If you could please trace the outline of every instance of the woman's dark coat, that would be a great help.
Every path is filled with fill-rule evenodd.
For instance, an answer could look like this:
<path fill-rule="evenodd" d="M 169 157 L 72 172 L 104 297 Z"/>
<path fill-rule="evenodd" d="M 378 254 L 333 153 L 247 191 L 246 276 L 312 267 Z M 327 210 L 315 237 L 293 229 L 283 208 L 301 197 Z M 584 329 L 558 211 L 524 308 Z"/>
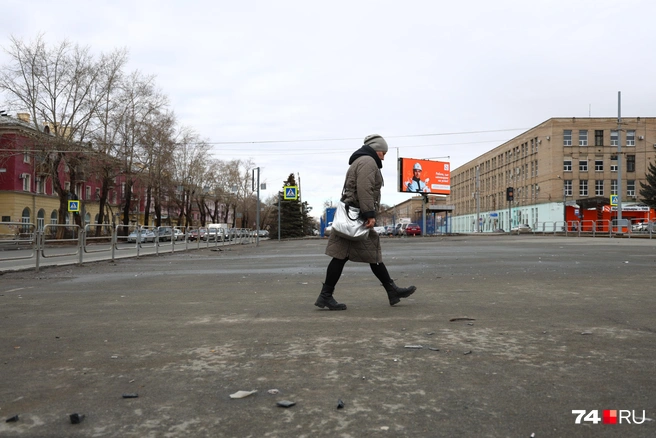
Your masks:
<path fill-rule="evenodd" d="M 383 179 L 381 171 L 382 163 L 372 148 L 368 146 L 363 146 L 350 157 L 349 162 L 350 166 L 346 174 L 342 201 L 352 206 L 360 208 L 361 215 L 364 219 L 375 218 L 380 202 Z M 372 228 L 367 239 L 359 241 L 351 241 L 338 236 L 331 232 L 326 250 L 326 255 L 340 259 L 348 258 L 351 262 L 382 263 L 382 256 L 379 236 Z"/>

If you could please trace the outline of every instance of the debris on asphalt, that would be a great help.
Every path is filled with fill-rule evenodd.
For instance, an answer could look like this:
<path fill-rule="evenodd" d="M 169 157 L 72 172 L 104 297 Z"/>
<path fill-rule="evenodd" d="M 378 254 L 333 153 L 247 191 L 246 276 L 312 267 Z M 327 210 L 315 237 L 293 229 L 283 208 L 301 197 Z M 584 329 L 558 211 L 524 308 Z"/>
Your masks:
<path fill-rule="evenodd" d="M 19 415 L 14 415 L 14 416 L 7 418 L 6 421 L 8 423 L 13 422 L 17 422 L 19 419 Z"/>
<path fill-rule="evenodd" d="M 257 390 L 247 391 L 240 390 L 233 394 L 230 394 L 230 398 L 235 399 L 239 399 L 244 398 L 253 394 L 257 393 Z"/>
<path fill-rule="evenodd" d="M 581 335 L 592 335 L 592 332 L 582 332 Z"/>
<path fill-rule="evenodd" d="M 139 397 L 137 393 L 124 393 L 123 395 L 122 393 L 122 398 L 137 398 Z"/>
<path fill-rule="evenodd" d="M 405 345 L 404 349 L 405 348 L 410 349 L 423 349 L 423 346 L 421 345 Z"/>
<path fill-rule="evenodd" d="M 296 403 L 292 401 L 284 400 L 276 402 L 277 406 L 286 408 L 294 406 Z"/>
<path fill-rule="evenodd" d="M 461 321 L 475 321 L 475 318 L 463 317 L 455 317 L 457 318 L 452 318 L 449 320 L 450 322 Z"/>
<path fill-rule="evenodd" d="M 429 350 L 434 351 L 441 351 L 437 348 L 433 347 L 428 347 Z"/>
<path fill-rule="evenodd" d="M 429 332 L 425 334 L 428 336 L 434 335 L 434 332 Z"/>
<path fill-rule="evenodd" d="M 464 355 L 472 354 L 472 351 L 470 350 L 465 352 L 464 351 Z"/>
<path fill-rule="evenodd" d="M 69 415 L 70 420 L 71 424 L 80 424 L 85 417 L 85 415 L 84 414 L 74 413 Z"/>
<path fill-rule="evenodd" d="M 338 399 L 337 409 L 343 409 L 344 407 L 344 402 L 340 399 Z"/>
<path fill-rule="evenodd" d="M 277 389 L 271 389 L 267 391 L 269 392 L 267 393 L 274 395 L 279 393 L 279 390 Z"/>

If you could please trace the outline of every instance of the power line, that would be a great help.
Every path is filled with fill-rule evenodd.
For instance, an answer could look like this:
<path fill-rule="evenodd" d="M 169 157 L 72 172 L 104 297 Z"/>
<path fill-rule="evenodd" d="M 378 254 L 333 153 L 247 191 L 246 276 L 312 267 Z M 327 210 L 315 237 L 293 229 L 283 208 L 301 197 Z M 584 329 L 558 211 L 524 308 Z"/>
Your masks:
<path fill-rule="evenodd" d="M 341 138 L 311 139 L 281 140 L 234 141 L 201 142 L 197 142 L 211 145 L 249 144 L 289 143 L 312 142 L 352 141 L 356 140 L 361 141 L 363 137 L 345 137 Z M 480 131 L 466 131 L 441 133 L 415 134 L 391 136 L 386 135 L 385 138 L 411 138 L 437 136 L 462 135 L 500 132 L 517 131 L 524 131 L 529 128 L 513 128 L 511 129 L 488 130 Z"/>
<path fill-rule="evenodd" d="M 353 151 L 353 147 L 347 148 L 336 148 L 306 151 L 274 150 L 263 152 L 261 150 L 235 149 L 221 149 L 220 152 L 232 152 L 246 154 L 250 152 L 256 152 L 258 156 L 288 156 L 311 155 L 330 155 L 338 153 Z M 405 145 L 390 147 L 393 148 L 400 148 L 409 149 L 413 148 L 444 147 L 465 145 L 489 143 L 498 143 L 506 140 L 483 140 L 484 141 L 435 144 L 413 145 Z"/>

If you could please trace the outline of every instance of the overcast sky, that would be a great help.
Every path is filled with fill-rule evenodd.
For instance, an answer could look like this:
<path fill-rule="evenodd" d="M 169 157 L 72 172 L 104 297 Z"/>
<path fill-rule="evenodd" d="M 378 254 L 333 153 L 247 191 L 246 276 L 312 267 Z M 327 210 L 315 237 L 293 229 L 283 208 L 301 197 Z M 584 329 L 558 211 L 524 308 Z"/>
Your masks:
<path fill-rule="evenodd" d="M 445 1 L 277 0 L 273 1 L 195 0 L 180 1 L 102 0 L 4 0 L 0 5 L 0 46 L 8 48 L 10 35 L 29 42 L 41 33 L 53 45 L 66 39 L 101 53 L 124 47 L 130 51 L 128 70 L 156 76 L 156 83 L 169 98 L 180 123 L 191 128 L 210 143 L 217 159 L 250 158 L 261 168 L 261 181 L 267 183 L 262 200 L 276 193 L 290 173 L 300 175 L 303 200 L 309 202 L 318 218 L 326 201 L 338 201 L 349 156 L 369 133 L 380 133 L 391 145 L 382 170 L 385 180 L 382 203 L 393 205 L 411 196 L 397 193 L 396 157 L 447 160 L 454 169 L 551 117 L 617 117 L 617 92 L 622 91 L 622 116 L 656 116 L 656 4 L 653 0 Z M 0 66 L 9 62 L 6 54 L 0 52 Z"/>

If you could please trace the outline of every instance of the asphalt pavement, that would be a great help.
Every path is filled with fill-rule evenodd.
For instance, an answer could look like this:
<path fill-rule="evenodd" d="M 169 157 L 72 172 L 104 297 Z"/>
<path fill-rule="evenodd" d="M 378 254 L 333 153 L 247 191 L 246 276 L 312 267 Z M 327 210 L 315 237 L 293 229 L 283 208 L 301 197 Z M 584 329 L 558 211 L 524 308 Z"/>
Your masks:
<path fill-rule="evenodd" d="M 417 285 L 417 293 L 391 308 L 384 290 L 365 264 L 347 263 L 334 296 L 349 307 L 346 311 L 321 310 L 314 306 L 329 259 L 324 253 L 326 239 L 275 241 L 172 253 L 0 274 L 0 437 L 656 437 L 656 243 L 651 240 L 502 235 L 383 239 L 383 258 L 398 286 Z M 243 398 L 230 398 L 240 391 L 258 391 Z M 83 414 L 80 424 L 72 424 L 70 414 Z M 612 421 L 611 410 L 619 414 L 618 424 L 603 424 Z M 573 410 L 585 411 L 578 425 Z M 290 407 L 277 406 L 284 401 L 295 403 Z"/>

